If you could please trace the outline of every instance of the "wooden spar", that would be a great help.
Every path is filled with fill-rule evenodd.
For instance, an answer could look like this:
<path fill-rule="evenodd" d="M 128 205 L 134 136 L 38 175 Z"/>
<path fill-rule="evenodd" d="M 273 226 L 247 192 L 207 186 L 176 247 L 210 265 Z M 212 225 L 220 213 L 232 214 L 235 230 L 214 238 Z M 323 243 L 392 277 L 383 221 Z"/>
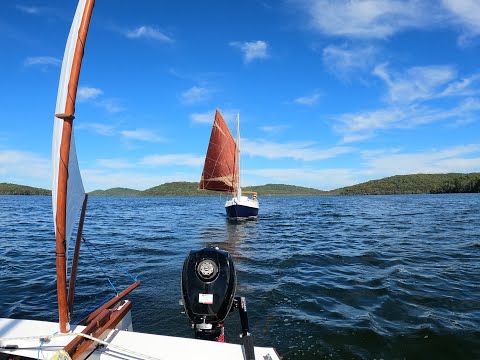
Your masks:
<path fill-rule="evenodd" d="M 131 309 L 133 304 L 129 301 L 126 301 L 122 306 L 109 312 L 109 317 L 102 320 L 102 322 L 92 322 L 95 326 L 91 327 L 90 332 L 93 337 L 101 340 L 105 340 L 112 329 L 114 329 Z M 70 355 L 73 360 L 86 360 L 90 355 L 98 346 L 98 344 L 91 340 L 78 336 L 69 344 L 63 349 Z M 82 333 L 88 334 L 85 330 Z"/>
<path fill-rule="evenodd" d="M 67 185 L 68 179 L 68 169 L 72 129 L 75 110 L 75 103 L 79 77 L 84 50 L 84 46 L 86 39 L 92 11 L 95 0 L 86 0 L 85 7 L 80 26 L 73 59 L 68 88 L 67 100 L 65 106 L 65 112 L 62 114 L 55 114 L 56 118 L 64 119 L 60 149 L 60 157 L 58 177 L 57 196 L 56 225 L 56 259 L 57 291 L 60 332 L 64 333 L 69 331 L 69 324 L 67 297 L 66 278 L 66 251 L 67 247 L 66 230 Z"/>
<path fill-rule="evenodd" d="M 78 267 L 78 263 L 81 241 L 83 232 L 83 228 L 88 198 L 88 194 L 85 194 L 81 212 L 81 215 L 78 227 L 77 235 L 74 252 L 72 260 L 72 264 L 70 276 L 70 280 L 68 290 L 67 303 L 68 305 L 69 315 L 70 319 L 73 315 L 73 307 L 75 291 L 76 283 L 76 279 Z"/>
<path fill-rule="evenodd" d="M 140 281 L 137 281 L 131 285 L 119 294 L 110 300 L 93 312 L 79 323 L 79 325 L 86 325 L 88 324 L 102 311 L 109 308 L 119 301 L 121 300 L 137 287 L 140 285 Z"/>

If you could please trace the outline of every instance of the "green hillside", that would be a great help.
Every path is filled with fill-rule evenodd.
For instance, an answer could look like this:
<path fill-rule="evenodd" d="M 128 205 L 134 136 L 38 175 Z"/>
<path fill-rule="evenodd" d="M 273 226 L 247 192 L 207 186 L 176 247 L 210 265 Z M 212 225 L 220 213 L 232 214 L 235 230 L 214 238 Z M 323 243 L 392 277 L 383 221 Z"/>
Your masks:
<path fill-rule="evenodd" d="M 447 174 L 427 174 L 399 175 L 371 181 L 330 191 L 326 191 L 298 186 L 281 184 L 269 184 L 244 188 L 243 191 L 256 191 L 260 197 L 265 196 L 307 196 L 330 195 L 369 195 L 392 194 L 427 194 L 450 193 L 480 193 L 480 173 L 463 174 L 459 173 L 451 173 Z M 143 191 L 126 188 L 114 188 L 106 190 L 95 190 L 88 194 L 96 196 L 184 196 L 188 197 L 207 196 L 224 196 L 228 194 L 209 191 L 199 191 L 197 182 L 170 182 Z M 50 195 L 52 191 L 33 187 L 4 183 L 0 183 L 0 195 Z"/>
<path fill-rule="evenodd" d="M 96 190 L 89 193 L 89 195 L 98 196 L 136 196 L 140 195 L 141 191 L 139 190 L 131 189 L 127 188 L 117 187 L 118 188 L 113 188 L 105 190 Z"/>
<path fill-rule="evenodd" d="M 321 190 L 310 188 L 291 185 L 279 184 L 265 184 L 267 185 L 247 187 L 241 190 L 246 191 L 253 191 L 257 193 L 262 196 L 291 196 L 314 195 L 324 195 L 328 193 Z"/>
<path fill-rule="evenodd" d="M 480 192 L 480 173 L 461 174 L 459 173 L 451 173 L 447 174 L 427 174 L 399 175 L 385 178 L 378 180 L 374 180 L 359 184 L 330 191 L 331 195 L 364 195 L 371 194 L 375 195 L 384 194 L 428 194 L 451 193 L 476 193 Z"/>
<path fill-rule="evenodd" d="M 0 195 L 51 195 L 51 191 L 49 190 L 33 187 L 21 185 L 6 183 L 0 183 Z"/>
<path fill-rule="evenodd" d="M 185 196 L 189 197 L 192 196 L 221 196 L 221 194 L 217 192 L 198 190 L 198 182 L 171 182 L 150 188 L 140 193 L 141 196 Z"/>

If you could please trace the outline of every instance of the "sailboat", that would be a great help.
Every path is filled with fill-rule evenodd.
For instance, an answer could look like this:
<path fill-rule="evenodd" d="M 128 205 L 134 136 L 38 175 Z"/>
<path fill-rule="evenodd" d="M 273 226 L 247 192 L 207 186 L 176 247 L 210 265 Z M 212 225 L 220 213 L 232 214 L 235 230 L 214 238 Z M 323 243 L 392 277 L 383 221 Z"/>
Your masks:
<path fill-rule="evenodd" d="M 86 39 L 95 0 L 79 0 L 68 38 L 64 55 L 58 90 L 53 132 L 52 149 L 53 169 L 52 202 L 55 231 L 56 272 L 58 311 L 58 322 L 23 319 L 0 318 L 0 360 L 10 359 L 21 360 L 36 359 L 49 360 L 112 360 L 117 359 L 156 360 L 210 358 L 239 360 L 244 359 L 266 359 L 279 360 L 279 356 L 273 348 L 261 347 L 253 347 L 247 325 L 245 332 L 245 339 L 249 339 L 250 346 L 134 332 L 131 313 L 132 302 L 124 298 L 141 283 L 135 280 L 131 285 L 111 298 L 76 325 L 69 324 L 73 314 L 77 270 L 88 197 L 85 193 L 77 159 L 73 128 L 76 94 Z M 69 244 L 74 226 L 78 221 L 78 226 L 72 260 L 67 262 Z M 71 268 L 67 273 L 67 265 L 71 262 Z M 221 253 L 210 249 L 216 256 Z M 209 298 L 214 294 L 201 294 Z M 232 291 L 229 298 L 234 302 Z M 224 251 L 224 258 L 229 259 Z M 217 268 L 217 272 L 223 269 Z"/>
<path fill-rule="evenodd" d="M 259 203 L 256 192 L 242 192 L 240 180 L 240 126 L 239 113 L 236 117 L 236 141 L 234 138 L 227 124 L 219 110 L 216 110 L 203 170 L 199 186 L 199 190 L 209 190 L 223 192 L 232 193 L 232 198 L 226 201 L 225 207 L 227 217 L 235 219 L 257 217 L 259 209 Z M 248 194 L 253 197 L 244 196 Z"/>

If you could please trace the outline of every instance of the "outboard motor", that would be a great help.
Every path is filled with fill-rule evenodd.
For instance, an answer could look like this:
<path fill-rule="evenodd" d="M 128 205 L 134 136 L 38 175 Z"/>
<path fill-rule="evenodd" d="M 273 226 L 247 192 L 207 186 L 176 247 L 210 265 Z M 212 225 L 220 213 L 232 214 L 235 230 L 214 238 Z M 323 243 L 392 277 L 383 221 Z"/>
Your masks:
<path fill-rule="evenodd" d="M 253 341 L 249 329 L 245 297 L 235 297 L 236 285 L 236 274 L 233 261 L 229 253 L 215 248 L 205 248 L 197 251 L 192 250 L 185 260 L 182 273 L 181 285 L 182 289 L 182 300 L 185 311 L 191 322 L 197 339 L 210 340 L 224 342 L 224 321 L 228 314 L 236 308 L 239 309 L 241 322 L 244 353 L 245 359 L 254 359 Z"/>
<path fill-rule="evenodd" d="M 185 312 L 190 319 L 195 332 L 195 338 L 218 341 L 223 336 L 223 321 L 231 310 L 234 299 L 236 287 L 236 274 L 233 261 L 228 252 L 212 248 L 206 248 L 198 251 L 191 251 L 184 263 L 182 275 L 182 295 Z"/>

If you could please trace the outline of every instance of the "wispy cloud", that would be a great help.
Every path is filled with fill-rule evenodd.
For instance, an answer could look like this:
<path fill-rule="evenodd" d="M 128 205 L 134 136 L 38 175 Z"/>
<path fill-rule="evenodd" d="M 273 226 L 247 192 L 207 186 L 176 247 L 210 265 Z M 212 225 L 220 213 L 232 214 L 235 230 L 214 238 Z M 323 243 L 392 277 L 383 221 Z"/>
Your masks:
<path fill-rule="evenodd" d="M 480 144 L 469 144 L 460 146 L 450 147 L 439 149 L 430 149 L 429 151 L 414 153 L 401 153 L 387 154 L 383 156 L 380 153 L 373 156 L 366 156 L 365 161 L 363 165 L 367 167 L 369 171 L 377 177 L 408 174 L 425 173 L 473 172 L 480 171 Z"/>
<path fill-rule="evenodd" d="M 125 34 L 127 38 L 134 39 L 138 39 L 140 38 L 153 40 L 158 41 L 164 43 L 172 43 L 173 39 L 165 34 L 157 28 L 149 26 L 143 25 L 131 30 L 126 31 Z"/>
<path fill-rule="evenodd" d="M 198 103 L 203 102 L 209 99 L 210 95 L 210 91 L 206 88 L 202 87 L 194 86 L 184 92 L 180 95 L 180 99 L 183 103 L 188 104 L 194 104 Z"/>
<path fill-rule="evenodd" d="M 445 15 L 429 1 L 407 0 L 406 1 L 390 0 L 365 1 L 361 0 L 319 0 L 315 1 L 301 0 L 299 2 L 309 15 L 311 26 L 324 34 L 352 38 L 379 39 L 391 36 L 401 31 L 413 28 L 424 28 L 439 22 Z"/>
<path fill-rule="evenodd" d="M 24 61 L 24 66 L 28 67 L 33 66 L 41 66 L 45 67 L 50 66 L 60 66 L 61 64 L 61 60 L 57 58 L 49 56 L 38 56 L 34 57 L 27 57 Z"/>
<path fill-rule="evenodd" d="M 123 159 L 98 159 L 97 162 L 98 165 L 103 168 L 116 169 L 123 169 L 135 167 L 135 164 L 133 164 L 127 160 Z"/>
<path fill-rule="evenodd" d="M 353 185 L 359 182 L 354 172 L 350 169 L 324 169 L 320 170 L 312 168 L 265 168 L 256 170 L 246 169 L 242 172 L 248 175 L 252 175 L 267 178 L 269 182 L 280 183 L 305 186 L 323 190 L 330 190 L 340 187 Z"/>
<path fill-rule="evenodd" d="M 97 101 L 96 104 L 97 105 L 105 109 L 107 112 L 112 113 L 117 113 L 125 111 L 125 107 L 119 102 L 119 100 L 111 98 L 106 98 L 108 99 L 102 99 Z"/>
<path fill-rule="evenodd" d="M 134 130 L 124 130 L 120 131 L 120 133 L 125 139 L 132 140 L 137 140 L 149 142 L 164 142 L 165 140 L 164 138 L 160 136 L 154 131 L 146 129 L 138 129 Z"/>
<path fill-rule="evenodd" d="M 17 10 L 18 10 L 25 13 L 30 14 L 36 15 L 40 13 L 41 12 L 41 8 L 35 6 L 31 6 L 21 5 L 17 4 L 16 6 Z"/>
<path fill-rule="evenodd" d="M 464 33 L 459 39 L 460 45 L 466 45 L 470 42 L 471 38 L 478 36 L 480 33 L 480 2 L 477 0 L 442 0 L 443 5 L 454 17 L 453 21 L 460 25 L 463 29 Z"/>
<path fill-rule="evenodd" d="M 92 87 L 79 87 L 77 91 L 77 100 L 80 101 L 85 101 L 94 99 L 103 94 L 103 91 L 100 89 Z"/>
<path fill-rule="evenodd" d="M 34 153 L 16 150 L 0 150 L 0 175 L 3 181 L 17 183 L 27 185 L 38 183 L 45 184 L 37 186 L 45 186 L 50 188 L 51 170 L 51 158 L 46 158 Z"/>
<path fill-rule="evenodd" d="M 456 78 L 456 70 L 450 66 L 434 66 L 414 67 L 407 69 L 406 73 L 396 74 L 391 74 L 387 69 L 386 63 L 378 66 L 374 69 L 373 73 L 384 81 L 387 85 L 389 89 L 389 101 L 393 103 L 410 103 L 421 100 L 423 101 L 437 97 L 441 94 L 444 86 Z"/>
<path fill-rule="evenodd" d="M 230 42 L 230 46 L 240 49 L 243 53 L 245 63 L 249 63 L 256 59 L 264 59 L 269 57 L 268 51 L 269 47 L 267 42 L 259 40 L 258 41 L 246 42 L 241 42 L 233 41 L 235 42 Z"/>
<path fill-rule="evenodd" d="M 116 134 L 116 128 L 113 126 L 100 123 L 94 123 L 78 122 L 80 123 L 76 124 L 76 129 L 83 129 L 91 131 L 99 135 L 108 136 L 112 136 Z"/>
<path fill-rule="evenodd" d="M 152 166 L 165 166 L 169 165 L 180 166 L 187 166 L 198 167 L 204 165 L 205 158 L 201 156 L 197 156 L 189 154 L 168 154 L 166 155 L 152 155 L 144 157 L 142 164 Z"/>
<path fill-rule="evenodd" d="M 321 149 L 314 147 L 314 143 L 309 142 L 303 143 L 298 142 L 282 143 L 275 143 L 262 140 L 257 141 L 241 138 L 242 148 L 242 153 L 246 155 L 261 157 L 272 159 L 292 158 L 296 160 L 311 161 L 333 158 L 339 155 L 352 152 L 354 148 L 340 146 L 327 149 Z"/>
<path fill-rule="evenodd" d="M 115 187 L 125 187 L 140 190 L 144 190 L 167 182 L 182 181 L 198 181 L 198 174 L 190 172 L 180 172 L 169 175 L 163 175 L 144 173 L 137 170 L 131 172 L 125 171 L 118 171 L 106 169 L 87 169 L 81 171 L 86 191 L 92 191 L 98 189 L 105 189 Z"/>
<path fill-rule="evenodd" d="M 290 127 L 291 126 L 287 125 L 283 124 L 285 125 L 268 125 L 262 126 L 261 125 L 260 130 L 266 133 L 278 133 L 282 132 Z"/>
<path fill-rule="evenodd" d="M 468 122 L 480 112 L 480 101 L 475 99 L 466 99 L 456 106 L 449 108 L 436 108 L 418 105 L 413 105 L 402 107 L 395 107 L 363 112 L 344 114 L 337 118 L 337 124 L 335 128 L 339 133 L 343 134 L 343 142 L 348 143 L 363 140 L 374 136 L 377 130 L 393 128 L 413 128 L 422 125 L 448 120 L 456 123 L 461 122 Z"/>
<path fill-rule="evenodd" d="M 351 46 L 344 44 L 339 46 L 329 45 L 323 49 L 323 62 L 326 69 L 340 79 L 346 81 L 356 72 L 363 72 L 371 70 L 376 57 L 378 54 L 378 49 L 370 45 L 360 46 Z"/>
<path fill-rule="evenodd" d="M 213 110 L 205 113 L 194 113 L 190 115 L 190 118 L 193 123 L 203 123 L 212 124 L 213 122 L 215 112 Z"/>
<path fill-rule="evenodd" d="M 299 97 L 293 100 L 294 103 L 296 104 L 310 106 L 317 104 L 320 101 L 321 95 L 318 91 L 315 91 L 313 94 L 305 96 Z"/>

